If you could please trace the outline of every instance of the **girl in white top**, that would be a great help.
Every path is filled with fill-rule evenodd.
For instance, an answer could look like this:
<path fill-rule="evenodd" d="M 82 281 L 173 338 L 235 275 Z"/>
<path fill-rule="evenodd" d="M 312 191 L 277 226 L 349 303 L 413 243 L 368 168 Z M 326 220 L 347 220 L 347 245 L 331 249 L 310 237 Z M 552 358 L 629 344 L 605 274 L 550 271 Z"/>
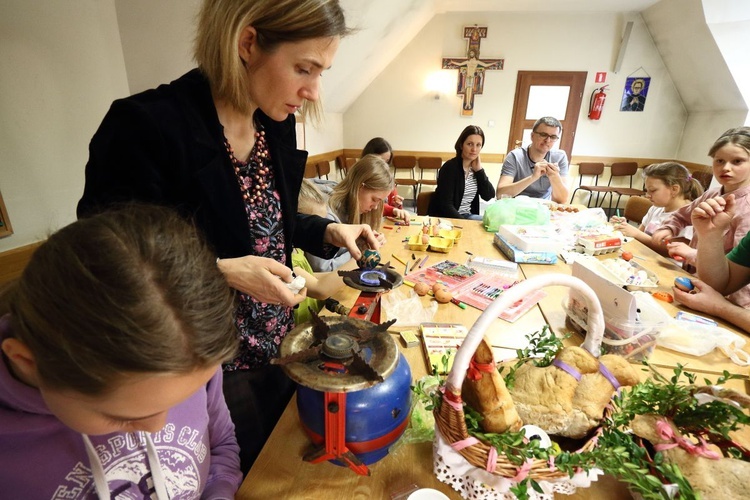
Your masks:
<path fill-rule="evenodd" d="M 649 165 L 643 172 L 645 180 L 646 196 L 653 204 L 644 217 L 639 227 L 632 226 L 622 217 L 613 217 L 614 227 L 626 236 L 634 238 L 663 255 L 668 256 L 666 245 L 654 242 L 651 236 L 674 211 L 688 204 L 703 193 L 703 189 L 700 183 L 692 177 L 688 169 L 679 163 L 669 162 Z M 692 237 L 692 226 L 686 226 L 678 236 L 689 241 Z"/>

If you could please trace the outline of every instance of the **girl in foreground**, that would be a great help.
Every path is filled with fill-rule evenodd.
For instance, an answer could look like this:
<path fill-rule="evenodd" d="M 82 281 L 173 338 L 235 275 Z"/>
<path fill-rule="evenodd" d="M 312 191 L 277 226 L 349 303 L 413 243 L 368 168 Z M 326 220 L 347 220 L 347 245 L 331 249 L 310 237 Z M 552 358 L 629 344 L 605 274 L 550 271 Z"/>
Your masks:
<path fill-rule="evenodd" d="M 710 189 L 690 204 L 676 211 L 652 236 L 655 243 L 662 244 L 679 233 L 685 227 L 692 224 L 691 217 L 693 210 L 708 199 L 720 197 L 725 198 L 730 193 L 734 195 L 735 204 L 734 215 L 723 234 L 723 244 L 725 254 L 738 245 L 750 227 L 750 127 L 740 127 L 728 130 L 715 141 L 708 154 L 712 159 L 714 176 L 722 187 Z M 693 273 L 697 271 L 699 278 L 704 279 L 704 273 L 708 272 L 712 263 L 708 263 L 709 268 L 702 270 L 697 258 L 698 238 L 696 233 L 688 245 L 681 243 L 668 243 L 667 247 L 670 255 L 684 259 L 683 267 L 689 272 Z M 750 307 L 750 287 L 745 286 L 728 297 L 730 301 L 743 307 Z"/>
<path fill-rule="evenodd" d="M 0 339 L 3 357 L 0 363 L 0 485 L 9 498 L 212 498 L 233 498 L 242 480 L 234 428 L 223 397 L 221 363 L 235 354 L 238 342 L 233 323 L 233 296 L 210 251 L 191 225 L 166 208 L 132 206 L 80 220 L 58 231 L 37 249 L 20 279 L 5 290 L 0 299 Z"/>

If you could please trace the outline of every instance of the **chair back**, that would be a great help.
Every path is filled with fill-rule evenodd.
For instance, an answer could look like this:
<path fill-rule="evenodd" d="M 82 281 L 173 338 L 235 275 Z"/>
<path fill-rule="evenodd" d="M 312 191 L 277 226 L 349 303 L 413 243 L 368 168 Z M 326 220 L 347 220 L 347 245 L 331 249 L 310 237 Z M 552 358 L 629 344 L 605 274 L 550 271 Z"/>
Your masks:
<path fill-rule="evenodd" d="M 633 175 L 635 175 L 639 167 L 637 162 L 614 162 L 611 166 L 611 177 L 622 177 L 629 176 L 632 178 Z"/>
<path fill-rule="evenodd" d="M 708 189 L 712 181 L 713 177 L 712 172 L 708 171 L 696 171 L 691 174 L 693 178 L 694 178 L 704 187 L 704 191 Z"/>
<path fill-rule="evenodd" d="M 423 216 L 428 214 L 429 205 L 433 195 L 434 195 L 434 191 L 425 191 L 427 192 L 422 192 L 418 195 L 416 203 L 417 215 Z"/>
<path fill-rule="evenodd" d="M 321 179 L 324 175 L 326 179 L 328 179 L 328 175 L 330 172 L 330 162 L 328 161 L 319 161 L 316 165 L 318 178 L 319 176 Z"/>
<path fill-rule="evenodd" d="M 393 158 L 392 164 L 395 169 L 405 169 L 413 170 L 417 163 L 417 159 L 416 156 L 400 155 L 395 155 Z"/>
<path fill-rule="evenodd" d="M 600 162 L 580 162 L 579 165 L 579 176 L 593 176 L 597 177 L 603 174 L 604 168 L 604 163 Z"/>
<path fill-rule="evenodd" d="M 304 178 L 312 178 L 317 176 L 318 175 L 317 164 L 315 163 L 307 163 L 305 166 L 304 174 Z"/>
<path fill-rule="evenodd" d="M 343 154 L 336 157 L 337 168 L 339 168 L 342 177 L 345 177 L 349 170 L 356 162 L 356 158 L 347 157 Z"/>
<path fill-rule="evenodd" d="M 642 196 L 630 196 L 628 199 L 624 209 L 624 217 L 629 221 L 635 222 L 640 225 L 644 217 L 653 204 L 650 200 Z"/>
<path fill-rule="evenodd" d="M 419 178 L 419 190 L 420 192 L 423 185 L 430 185 L 435 186 L 437 185 L 438 173 L 442 165 L 442 159 L 439 157 L 434 157 L 430 156 L 428 157 L 419 157 L 417 160 L 417 164 L 420 173 Z M 424 178 L 425 171 L 432 171 L 432 175 L 428 178 Z"/>

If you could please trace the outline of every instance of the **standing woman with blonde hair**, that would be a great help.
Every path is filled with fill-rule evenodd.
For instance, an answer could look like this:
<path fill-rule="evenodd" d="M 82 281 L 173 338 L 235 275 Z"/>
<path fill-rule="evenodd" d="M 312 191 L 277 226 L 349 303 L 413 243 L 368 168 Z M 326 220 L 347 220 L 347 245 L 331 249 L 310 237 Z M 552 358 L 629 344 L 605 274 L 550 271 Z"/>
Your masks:
<path fill-rule="evenodd" d="M 198 67 L 169 84 L 114 102 L 91 142 L 84 194 L 78 205 L 78 217 L 88 216 L 119 200 L 141 200 L 175 207 L 186 217 L 194 220 L 221 258 L 216 263 L 230 285 L 239 292 L 235 319 L 240 335 L 240 355 L 225 366 L 224 391 L 240 443 L 243 472 L 248 470 L 287 404 L 294 386 L 278 367 L 269 365 L 285 335 L 293 328 L 292 307 L 305 299 L 305 289 L 295 295 L 284 283 L 292 280 L 291 253 L 294 245 L 321 256 L 333 256 L 340 245 L 359 257 L 357 238 L 363 238 L 372 249 L 379 246 L 369 226 L 345 226 L 317 216 L 297 214 L 297 202 L 308 152 L 297 150 L 294 113 L 318 116 L 321 74 L 330 67 L 342 36 L 349 34 L 339 0 L 204 0 L 198 18 L 194 54 Z"/>
<path fill-rule="evenodd" d="M 385 242 L 384 236 L 378 232 L 382 224 L 383 213 L 385 200 L 394 187 L 394 179 L 386 162 L 379 155 L 369 154 L 358 161 L 349 171 L 346 177 L 334 187 L 328 201 L 328 217 L 334 221 L 350 224 L 367 224 L 374 232 L 380 244 Z M 306 255 L 313 270 L 317 272 L 332 271 L 340 267 L 352 258 L 351 254 L 345 249 L 340 249 L 333 259 L 322 259 L 313 255 Z"/>

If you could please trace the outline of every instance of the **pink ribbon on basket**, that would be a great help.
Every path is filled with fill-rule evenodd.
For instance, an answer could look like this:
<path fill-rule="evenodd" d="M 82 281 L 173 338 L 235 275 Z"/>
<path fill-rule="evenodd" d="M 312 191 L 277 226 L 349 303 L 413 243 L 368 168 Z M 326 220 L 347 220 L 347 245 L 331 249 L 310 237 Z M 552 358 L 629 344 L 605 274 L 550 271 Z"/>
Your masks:
<path fill-rule="evenodd" d="M 497 368 L 494 362 L 488 363 L 477 363 L 474 358 L 471 358 L 470 365 L 467 374 L 468 378 L 475 381 L 482 379 L 482 372 L 490 373 Z"/>
<path fill-rule="evenodd" d="M 527 460 L 518 470 L 517 474 L 512 479 L 512 481 L 519 482 L 523 481 L 529 473 L 532 467 L 532 460 Z"/>
<path fill-rule="evenodd" d="M 475 437 L 468 437 L 468 438 L 452 443 L 451 446 L 456 452 L 473 445 L 481 442 Z"/>
<path fill-rule="evenodd" d="M 463 406 L 461 396 L 454 394 L 450 391 L 446 391 L 444 386 L 439 389 L 443 394 L 443 401 L 448 404 L 456 411 L 463 411 Z"/>
<path fill-rule="evenodd" d="M 488 453 L 488 457 L 486 465 L 486 470 L 488 473 L 492 473 L 495 471 L 497 464 L 497 459 L 498 455 L 497 451 L 495 447 L 490 447 Z"/>
<path fill-rule="evenodd" d="M 692 455 L 700 456 L 714 460 L 718 460 L 722 458 L 721 454 L 709 449 L 707 444 L 703 438 L 699 437 L 700 444 L 696 445 L 689 440 L 681 436 L 675 434 L 674 430 L 669 423 L 663 420 L 658 420 L 656 424 L 656 429 L 660 438 L 666 440 L 671 440 L 671 443 L 658 444 L 654 446 L 655 451 L 660 451 L 670 449 L 678 446 L 682 448 Z"/>

